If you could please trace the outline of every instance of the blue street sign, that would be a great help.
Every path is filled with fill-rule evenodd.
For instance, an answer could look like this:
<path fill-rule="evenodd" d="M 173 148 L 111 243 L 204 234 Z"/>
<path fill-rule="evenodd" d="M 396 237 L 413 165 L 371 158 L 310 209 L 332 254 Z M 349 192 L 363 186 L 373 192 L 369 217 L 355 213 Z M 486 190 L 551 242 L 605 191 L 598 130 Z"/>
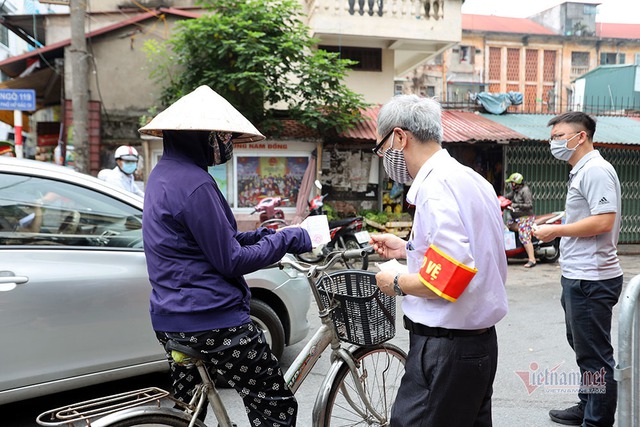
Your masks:
<path fill-rule="evenodd" d="M 34 89 L 0 89 L 0 110 L 9 110 L 32 111 L 36 110 L 36 95 Z"/>

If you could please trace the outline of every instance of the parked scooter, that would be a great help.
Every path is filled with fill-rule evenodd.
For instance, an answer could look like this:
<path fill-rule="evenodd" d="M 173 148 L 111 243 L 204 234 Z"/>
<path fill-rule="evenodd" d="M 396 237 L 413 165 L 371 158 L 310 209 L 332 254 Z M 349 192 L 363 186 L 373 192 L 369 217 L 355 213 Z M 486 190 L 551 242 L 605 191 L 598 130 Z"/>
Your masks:
<path fill-rule="evenodd" d="M 370 238 L 368 232 L 363 230 L 364 222 L 362 217 L 347 218 L 329 221 L 330 236 L 331 240 L 326 245 L 321 245 L 312 251 L 305 253 L 296 255 L 296 257 L 302 261 L 309 263 L 322 263 L 333 250 L 358 249 L 367 247 Z M 323 210 L 324 202 L 327 194 L 315 196 L 309 203 L 309 216 L 316 215 L 325 215 L 326 211 Z M 365 254 L 361 259 L 355 260 L 345 261 L 345 266 L 350 269 L 355 269 L 368 270 L 368 254 Z M 321 191 L 323 186 L 317 179 L 314 184 Z"/>
<path fill-rule="evenodd" d="M 560 255 L 559 244 L 560 246 L 560 237 L 548 242 L 542 242 L 532 235 L 532 241 L 535 256 L 541 263 L 551 263 L 557 261 Z M 524 259 L 528 257 L 526 251 L 519 238 L 518 233 L 518 225 L 514 222 L 508 226 L 510 231 L 513 231 L 515 235 L 515 247 L 505 250 L 507 258 Z M 561 224 L 565 215 L 565 211 L 559 211 L 536 216 L 534 223 L 536 226 L 547 224 Z M 503 213 L 503 217 L 506 225 L 510 216 L 510 207 L 512 201 L 502 196 L 498 196 Z"/>
<path fill-rule="evenodd" d="M 273 229 L 277 229 L 286 225 L 284 218 L 284 212 L 278 208 L 290 199 L 285 198 L 276 197 L 267 197 L 260 200 L 260 202 L 254 207 L 254 211 L 250 214 L 260 213 L 259 219 L 261 227 L 265 227 Z"/>

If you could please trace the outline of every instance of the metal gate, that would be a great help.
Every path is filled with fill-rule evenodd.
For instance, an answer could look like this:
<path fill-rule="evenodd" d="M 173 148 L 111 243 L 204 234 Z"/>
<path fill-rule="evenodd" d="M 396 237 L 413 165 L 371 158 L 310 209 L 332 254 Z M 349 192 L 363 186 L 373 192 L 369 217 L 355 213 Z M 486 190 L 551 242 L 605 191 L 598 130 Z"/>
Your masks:
<path fill-rule="evenodd" d="M 506 176 L 514 172 L 520 172 L 533 192 L 535 213 L 540 214 L 564 209 L 567 189 L 566 185 L 570 168 L 568 164 L 554 158 L 550 153 L 548 145 L 543 143 L 526 141 L 518 144 L 505 146 L 504 155 L 505 172 Z M 614 166 L 621 182 L 622 206 L 622 225 L 619 239 L 619 243 L 640 243 L 640 151 L 597 147 L 602 156 Z"/>

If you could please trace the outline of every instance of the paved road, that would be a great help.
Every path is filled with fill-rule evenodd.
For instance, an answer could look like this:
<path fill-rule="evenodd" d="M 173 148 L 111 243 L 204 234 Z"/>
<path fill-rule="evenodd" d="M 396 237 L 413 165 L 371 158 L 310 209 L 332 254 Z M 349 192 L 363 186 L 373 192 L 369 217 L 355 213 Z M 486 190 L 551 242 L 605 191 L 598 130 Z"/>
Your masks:
<path fill-rule="evenodd" d="M 576 402 L 576 396 L 573 392 L 551 393 L 549 387 L 540 387 L 529 392 L 518 373 L 527 377 L 532 368 L 532 364 L 536 364 L 538 371 L 557 367 L 558 371 L 569 373 L 577 372 L 573 354 L 565 339 L 563 314 L 560 304 L 560 271 L 557 264 L 539 264 L 533 269 L 523 269 L 523 262 L 510 263 L 507 286 L 510 308 L 509 314 L 497 326 L 500 355 L 493 402 L 494 427 L 532 427 L 559 426 L 550 421 L 547 414 L 549 409 L 570 406 Z M 32 427 L 37 414 L 49 408 L 94 397 L 154 385 L 167 388 L 166 376 L 154 375 L 113 383 L 106 387 L 93 387 L 10 405 L 0 406 L 0 412 L 4 414 L 1 426 L 6 427 Z M 311 414 L 316 393 L 328 368 L 328 357 L 323 357 L 316 368 L 305 381 L 297 395 L 300 406 L 298 426 L 306 427 L 311 425 Z M 221 390 L 234 421 L 241 427 L 249 427 L 244 410 L 233 390 Z M 625 273 L 625 285 L 634 276 L 640 274 L 640 254 L 620 256 Z M 282 363 L 286 369 L 303 345 L 298 344 L 285 350 Z M 407 350 L 408 340 L 407 333 L 398 325 L 398 333 L 392 342 Z M 613 342 L 617 344 L 617 306 L 614 321 Z M 313 307 L 308 316 L 313 325 L 319 324 Z M 206 421 L 209 426 L 217 425 L 210 416 Z"/>
<path fill-rule="evenodd" d="M 529 375 L 532 364 L 537 364 L 538 371 L 555 368 L 559 371 L 569 373 L 578 372 L 573 353 L 566 341 L 563 312 L 560 303 L 560 270 L 558 264 L 538 264 L 534 269 L 526 269 L 521 266 L 525 263 L 517 261 L 509 264 L 507 287 L 510 307 L 509 315 L 497 325 L 500 353 L 498 370 L 494 386 L 493 413 L 495 427 L 530 427 L 559 426 L 548 419 L 548 409 L 569 407 L 578 400 L 575 393 L 562 390 L 553 394 L 550 387 L 540 387 L 529 393 L 519 374 Z M 311 426 L 311 415 L 316 392 L 319 388 L 328 366 L 328 358 L 324 357 L 297 393 L 300 409 L 298 426 Z M 241 427 L 249 427 L 240 402 L 232 390 L 222 390 L 223 395 L 234 409 L 232 419 Z M 625 273 L 625 285 L 634 276 L 640 273 L 640 265 L 637 255 L 622 255 L 621 260 Z M 393 342 L 406 350 L 408 346 L 407 332 L 398 324 L 397 335 Z M 288 366 L 302 345 L 297 345 L 287 349 L 282 361 L 283 365 Z M 617 310 L 613 339 L 617 343 Z M 313 308 L 308 318 L 317 324 Z M 216 425 L 210 417 L 206 424 Z"/>

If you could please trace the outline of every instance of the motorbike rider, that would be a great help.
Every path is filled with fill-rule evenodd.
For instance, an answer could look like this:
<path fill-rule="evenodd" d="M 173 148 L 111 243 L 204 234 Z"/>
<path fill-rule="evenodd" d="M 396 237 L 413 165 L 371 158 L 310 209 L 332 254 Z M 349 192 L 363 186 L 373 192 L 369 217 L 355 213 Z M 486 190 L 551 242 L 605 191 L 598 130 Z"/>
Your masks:
<path fill-rule="evenodd" d="M 533 196 L 529 187 L 525 184 L 523 175 L 515 171 L 507 178 L 506 183 L 510 183 L 511 190 L 504 196 L 512 202 L 510 206 L 511 213 L 513 220 L 518 225 L 518 230 L 519 238 L 525 249 L 528 257 L 528 262 L 523 266 L 526 268 L 531 268 L 536 266 L 536 260 L 534 252 L 534 248 L 531 240 L 532 230 L 535 218 L 533 207 Z"/>
<path fill-rule="evenodd" d="M 114 155 L 116 166 L 112 170 L 104 169 L 99 172 L 98 178 L 124 189 L 137 195 L 144 197 L 144 192 L 136 185 L 134 174 L 137 168 L 139 158 L 137 150 L 133 147 L 124 145 L 117 148 Z"/>

